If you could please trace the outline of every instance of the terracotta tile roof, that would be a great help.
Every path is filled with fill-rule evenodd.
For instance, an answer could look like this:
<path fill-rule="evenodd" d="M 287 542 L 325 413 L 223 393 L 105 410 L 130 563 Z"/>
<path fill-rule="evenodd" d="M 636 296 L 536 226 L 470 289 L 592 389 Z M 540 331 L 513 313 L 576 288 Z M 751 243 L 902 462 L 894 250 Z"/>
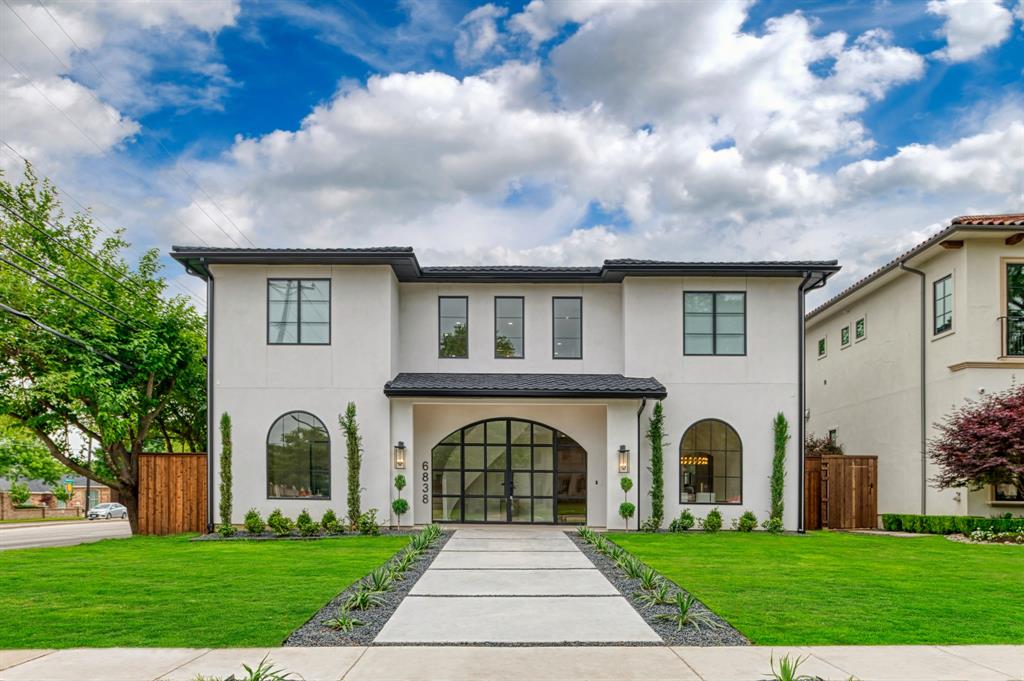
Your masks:
<path fill-rule="evenodd" d="M 859 289 L 898 267 L 900 263 L 906 261 L 949 237 L 960 229 L 983 228 L 975 231 L 988 231 L 988 227 L 995 231 L 1004 231 L 1009 227 L 1024 226 L 1024 214 L 1003 214 L 1001 215 L 977 215 L 961 216 L 954 218 L 949 226 L 888 262 L 864 277 L 858 280 L 805 315 L 805 319 L 810 319 L 822 313 L 836 303 L 852 294 Z"/>
<path fill-rule="evenodd" d="M 999 215 L 967 215 L 954 218 L 950 224 L 957 226 L 1024 226 L 1024 214 L 1003 214 Z"/>

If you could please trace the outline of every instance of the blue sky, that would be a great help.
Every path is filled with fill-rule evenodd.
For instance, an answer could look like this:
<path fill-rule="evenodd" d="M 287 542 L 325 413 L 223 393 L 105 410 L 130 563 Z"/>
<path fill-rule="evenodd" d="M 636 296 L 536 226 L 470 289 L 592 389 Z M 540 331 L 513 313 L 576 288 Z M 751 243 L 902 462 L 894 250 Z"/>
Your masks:
<path fill-rule="evenodd" d="M 0 36 L 1 138 L 139 246 L 167 249 L 172 242 L 283 246 L 414 245 L 425 262 L 541 262 L 576 264 L 628 256 L 681 259 L 840 258 L 845 268 L 836 285 L 850 281 L 964 212 L 1024 210 L 1024 2 L 1009 0 L 894 2 L 617 3 L 602 0 L 498 3 L 409 1 L 397 3 L 201 0 L 141 5 L 13 1 L 1 8 Z M 20 161 L 5 147 L 0 166 L 16 177 Z"/>

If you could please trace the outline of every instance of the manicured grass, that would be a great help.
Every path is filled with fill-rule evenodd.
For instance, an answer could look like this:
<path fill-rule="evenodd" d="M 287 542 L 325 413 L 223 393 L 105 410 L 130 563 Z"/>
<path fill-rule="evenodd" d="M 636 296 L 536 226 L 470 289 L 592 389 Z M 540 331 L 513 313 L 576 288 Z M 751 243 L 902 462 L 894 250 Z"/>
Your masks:
<path fill-rule="evenodd" d="M 0 612 L 7 613 L 0 625 L 0 648 L 60 648 L 84 646 L 223 647 L 276 646 L 335 595 L 385 561 L 409 541 L 407 536 L 346 537 L 313 541 L 215 542 L 189 542 L 187 536 L 117 539 L 76 546 L 0 552 Z"/>
<path fill-rule="evenodd" d="M 24 518 L 20 519 L 6 519 L 0 520 L 0 524 L 16 524 L 40 522 L 82 521 L 86 520 L 85 516 L 71 517 L 61 517 L 51 516 L 49 517 Z"/>
<path fill-rule="evenodd" d="M 853 644 L 1024 644 L 1024 546 L 958 544 L 939 536 L 904 538 L 828 532 L 778 536 L 725 532 L 714 535 L 692 532 L 676 535 L 613 534 L 608 537 L 693 594 L 757 644 L 774 645 Z"/>

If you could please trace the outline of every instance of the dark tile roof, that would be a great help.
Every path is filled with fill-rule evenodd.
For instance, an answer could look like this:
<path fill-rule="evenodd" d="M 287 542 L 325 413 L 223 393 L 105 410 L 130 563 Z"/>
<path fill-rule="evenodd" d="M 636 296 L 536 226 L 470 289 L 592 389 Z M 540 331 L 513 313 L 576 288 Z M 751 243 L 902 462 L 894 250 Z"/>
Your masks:
<path fill-rule="evenodd" d="M 491 397 L 571 397 L 638 398 L 642 397 L 663 398 L 668 394 L 665 388 L 656 378 L 625 377 L 619 374 L 564 374 L 458 373 L 400 373 L 384 385 L 384 393 L 389 396 L 468 396 Z"/>
<path fill-rule="evenodd" d="M 673 261 L 645 259 L 622 258 L 624 259 L 608 259 L 604 261 L 605 266 L 628 265 L 647 265 L 673 267 L 732 267 L 739 268 L 784 266 L 789 267 L 828 268 L 838 265 L 836 260 L 790 261 Z"/>
<path fill-rule="evenodd" d="M 31 492 L 36 493 L 46 493 L 50 492 L 53 486 L 41 480 L 20 480 L 21 483 L 27 484 Z M 84 487 L 87 479 L 83 476 L 70 476 L 74 479 L 73 487 Z M 6 492 L 10 489 L 11 483 L 9 479 L 0 477 L 0 491 Z M 106 486 L 94 481 L 90 485 L 95 488 L 100 488 Z M 59 485 L 64 480 L 63 476 L 58 482 Z"/>
<path fill-rule="evenodd" d="M 841 300 L 852 294 L 861 288 L 898 267 L 900 263 L 904 262 L 948 238 L 958 231 L 989 232 L 1005 232 L 1007 228 L 1024 224 L 1024 214 L 1020 215 L 985 215 L 961 216 L 953 219 L 950 225 L 926 240 L 918 244 L 852 284 L 807 314 L 805 319 L 810 319 L 820 314 Z"/>
<path fill-rule="evenodd" d="M 180 251 L 187 252 L 194 252 L 255 254 L 269 252 L 314 253 L 328 254 L 333 253 L 388 253 L 392 252 L 405 253 L 412 253 L 414 248 L 407 246 L 382 246 L 339 248 L 247 248 L 211 246 L 173 245 L 171 253 Z"/>

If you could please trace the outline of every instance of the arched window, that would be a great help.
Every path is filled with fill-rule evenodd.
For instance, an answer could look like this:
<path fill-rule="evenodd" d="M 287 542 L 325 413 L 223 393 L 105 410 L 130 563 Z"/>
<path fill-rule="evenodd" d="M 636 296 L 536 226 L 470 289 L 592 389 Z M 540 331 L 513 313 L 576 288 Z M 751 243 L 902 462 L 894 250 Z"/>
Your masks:
<path fill-rule="evenodd" d="M 736 431 L 725 422 L 715 419 L 705 419 L 691 425 L 684 434 L 680 446 L 680 503 L 737 504 L 742 503 L 742 444 Z"/>
<path fill-rule="evenodd" d="M 267 441 L 267 498 L 297 498 L 330 499 L 330 443 L 327 429 L 318 418 L 306 412 L 295 411 L 283 415 L 274 422 L 269 431 Z"/>

